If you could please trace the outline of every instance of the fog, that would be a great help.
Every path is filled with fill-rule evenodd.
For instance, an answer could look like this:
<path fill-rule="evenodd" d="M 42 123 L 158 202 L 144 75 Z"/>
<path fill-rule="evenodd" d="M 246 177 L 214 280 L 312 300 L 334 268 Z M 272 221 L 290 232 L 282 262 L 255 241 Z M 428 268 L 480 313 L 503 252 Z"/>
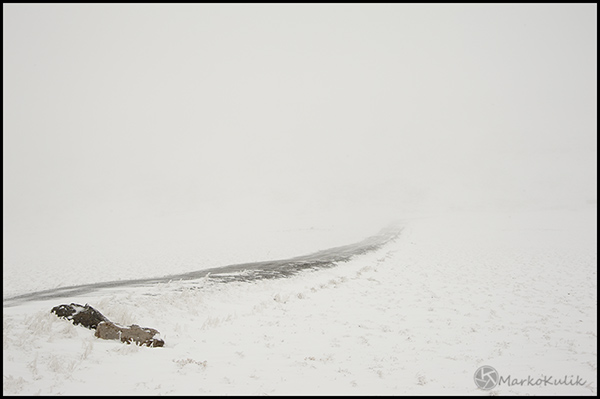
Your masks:
<path fill-rule="evenodd" d="M 439 211 L 574 208 L 595 204 L 597 193 L 597 4 L 139 4 L 3 4 L 3 225 L 5 253 L 29 252 L 117 235 L 126 241 L 151 230 L 179 237 L 203 223 L 249 224 L 318 219 L 322 215 L 336 214 L 338 218 L 382 221 L 401 218 L 410 213 Z"/>

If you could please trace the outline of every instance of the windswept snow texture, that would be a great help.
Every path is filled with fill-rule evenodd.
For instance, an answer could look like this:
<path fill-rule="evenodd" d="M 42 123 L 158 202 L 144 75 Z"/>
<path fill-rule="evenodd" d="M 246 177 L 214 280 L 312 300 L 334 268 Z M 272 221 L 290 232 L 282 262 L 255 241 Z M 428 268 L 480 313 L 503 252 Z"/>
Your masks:
<path fill-rule="evenodd" d="M 385 246 L 328 269 L 305 271 L 289 278 L 222 284 L 206 279 L 200 282 L 176 281 L 112 293 L 101 290 L 85 300 L 116 323 L 134 323 L 159 329 L 166 345 L 162 348 L 147 348 L 96 339 L 89 331 L 53 316 L 49 311 L 56 301 L 48 300 L 4 308 L 3 340 L 4 394 L 99 395 L 135 394 L 156 395 L 318 395 L 397 395 L 401 394 L 476 395 L 597 395 L 597 286 L 596 207 L 585 210 L 496 213 L 461 212 L 450 215 L 436 215 L 407 222 L 401 235 Z M 502 376 L 514 379 L 578 376 L 583 385 L 526 386 L 502 384 L 490 391 L 479 391 L 473 380 L 476 369 L 484 364 L 494 367 Z"/>

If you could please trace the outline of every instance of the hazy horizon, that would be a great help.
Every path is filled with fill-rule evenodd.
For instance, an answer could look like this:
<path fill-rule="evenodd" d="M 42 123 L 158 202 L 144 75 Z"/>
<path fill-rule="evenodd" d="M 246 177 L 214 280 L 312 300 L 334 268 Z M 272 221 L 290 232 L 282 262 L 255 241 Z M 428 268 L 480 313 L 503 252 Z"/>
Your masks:
<path fill-rule="evenodd" d="M 123 228 L 142 237 L 149 228 L 184 232 L 203 217 L 185 219 L 181 215 L 205 215 L 211 223 L 220 216 L 254 223 L 282 217 L 299 220 L 330 212 L 365 219 L 395 217 L 417 210 L 482 210 L 579 208 L 597 201 L 597 4 L 17 4 L 3 4 L 4 89 L 3 94 L 3 231 L 5 253 L 29 252 L 48 239 L 57 247 L 119 233 Z"/>

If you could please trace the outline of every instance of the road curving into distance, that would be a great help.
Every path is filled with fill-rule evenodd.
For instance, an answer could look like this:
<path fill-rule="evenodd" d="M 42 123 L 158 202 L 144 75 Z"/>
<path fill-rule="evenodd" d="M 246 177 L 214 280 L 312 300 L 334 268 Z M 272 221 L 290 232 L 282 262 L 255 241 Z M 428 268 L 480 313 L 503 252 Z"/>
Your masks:
<path fill-rule="evenodd" d="M 357 243 L 332 248 L 305 255 L 287 259 L 246 263 L 224 266 L 185 273 L 154 278 L 123 280 L 96 283 L 56 288 L 14 296 L 3 300 L 3 307 L 11 307 L 26 302 L 83 295 L 107 288 L 123 287 L 144 286 L 180 280 L 193 280 L 205 278 L 215 282 L 250 281 L 256 280 L 288 277 L 306 269 L 315 269 L 329 268 L 335 266 L 340 262 L 345 262 L 354 257 L 377 249 L 398 237 L 403 228 L 397 223 L 384 227 L 380 232 Z"/>

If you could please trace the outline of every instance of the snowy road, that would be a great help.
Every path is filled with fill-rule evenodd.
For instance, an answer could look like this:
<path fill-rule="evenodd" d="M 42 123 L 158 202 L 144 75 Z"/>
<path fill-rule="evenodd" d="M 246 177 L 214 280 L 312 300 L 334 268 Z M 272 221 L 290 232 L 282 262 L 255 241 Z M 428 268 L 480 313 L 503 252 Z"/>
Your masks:
<path fill-rule="evenodd" d="M 334 266 L 339 262 L 346 262 L 355 256 L 363 254 L 377 249 L 394 239 L 400 234 L 402 227 L 397 224 L 392 224 L 383 229 L 377 234 L 356 243 L 327 249 L 306 255 L 299 256 L 287 259 L 237 264 L 154 278 L 121 280 L 63 287 L 24 294 L 4 299 L 2 307 L 9 307 L 32 301 L 68 297 L 87 294 L 103 289 L 124 287 L 145 286 L 179 280 L 194 280 L 207 278 L 216 282 L 248 281 L 286 277 L 307 269 L 320 269 Z"/>

